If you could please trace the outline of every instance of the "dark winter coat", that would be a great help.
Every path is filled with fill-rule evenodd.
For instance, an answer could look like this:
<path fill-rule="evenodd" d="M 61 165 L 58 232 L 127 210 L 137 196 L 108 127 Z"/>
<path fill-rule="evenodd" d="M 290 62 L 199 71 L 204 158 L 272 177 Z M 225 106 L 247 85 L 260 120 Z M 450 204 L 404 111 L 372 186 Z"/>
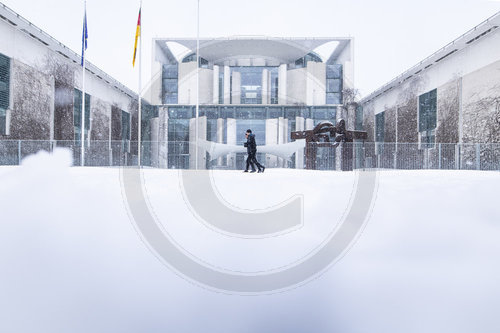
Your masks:
<path fill-rule="evenodd" d="M 252 133 L 250 133 L 247 138 L 247 142 L 243 144 L 247 149 L 247 153 L 256 153 L 257 149 L 257 145 L 255 139 L 255 135 Z"/>

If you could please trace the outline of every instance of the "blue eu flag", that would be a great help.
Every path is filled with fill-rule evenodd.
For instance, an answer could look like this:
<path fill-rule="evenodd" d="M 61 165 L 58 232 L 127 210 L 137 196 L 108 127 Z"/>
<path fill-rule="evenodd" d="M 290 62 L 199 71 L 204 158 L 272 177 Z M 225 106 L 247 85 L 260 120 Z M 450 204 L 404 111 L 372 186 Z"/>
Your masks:
<path fill-rule="evenodd" d="M 87 26 L 86 11 L 86 7 L 85 9 L 83 26 L 82 41 L 82 47 L 81 66 L 83 66 L 84 58 L 84 53 L 87 48 L 87 44 L 88 34 Z"/>

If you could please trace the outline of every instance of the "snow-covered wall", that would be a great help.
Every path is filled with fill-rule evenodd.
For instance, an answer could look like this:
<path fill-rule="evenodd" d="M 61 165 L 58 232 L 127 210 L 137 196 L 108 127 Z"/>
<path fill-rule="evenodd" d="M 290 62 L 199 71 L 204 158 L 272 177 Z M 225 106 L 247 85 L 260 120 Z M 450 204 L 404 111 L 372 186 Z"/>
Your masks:
<path fill-rule="evenodd" d="M 441 60 L 432 62 L 417 74 L 401 79 L 404 81 L 395 86 L 388 86 L 375 97 L 368 96 L 363 102 L 365 117 L 364 125 L 369 134 L 369 138 L 373 136 L 374 127 L 369 119 L 382 112 L 386 112 L 385 118 L 386 142 L 394 137 L 391 133 L 387 133 L 387 129 L 394 126 L 397 118 L 397 124 L 398 142 L 418 142 L 418 96 L 437 88 L 437 115 L 436 142 L 500 142 L 500 125 L 496 119 L 500 119 L 500 29 L 495 29 L 473 42 L 468 43 L 462 48 L 456 45 L 457 51 Z M 393 109 L 397 109 L 397 117 L 392 117 Z"/>
<path fill-rule="evenodd" d="M 0 11 L 0 53 L 10 58 L 10 105 L 7 111 L 7 135 L 0 137 L 5 139 L 74 140 L 73 120 L 74 88 L 81 90 L 82 80 L 82 69 L 79 65 L 79 56 L 15 13 L 2 5 Z M 88 64 L 85 79 L 85 92 L 91 96 L 91 129 L 90 138 L 98 140 L 109 140 L 110 132 L 111 104 L 131 114 L 137 111 L 134 107 L 135 94 L 127 88 L 91 64 Z"/>
<path fill-rule="evenodd" d="M 8 138 L 12 139 L 35 140 L 53 140 L 54 93 L 54 79 L 16 60 L 11 61 L 11 62 L 11 79 L 10 83 L 11 87 L 13 103 L 11 107 L 9 133 Z"/>

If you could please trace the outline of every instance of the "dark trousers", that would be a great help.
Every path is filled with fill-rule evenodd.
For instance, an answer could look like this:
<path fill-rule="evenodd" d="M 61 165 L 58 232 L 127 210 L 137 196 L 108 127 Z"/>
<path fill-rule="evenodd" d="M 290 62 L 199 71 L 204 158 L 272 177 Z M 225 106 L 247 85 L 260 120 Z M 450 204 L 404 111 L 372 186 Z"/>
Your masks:
<path fill-rule="evenodd" d="M 255 165 L 257 165 L 258 170 L 260 170 L 264 167 L 257 161 L 256 156 L 256 152 L 249 152 L 248 155 L 246 162 L 246 170 L 250 169 L 249 168 L 250 165 L 253 171 L 254 170 L 255 172 Z"/>

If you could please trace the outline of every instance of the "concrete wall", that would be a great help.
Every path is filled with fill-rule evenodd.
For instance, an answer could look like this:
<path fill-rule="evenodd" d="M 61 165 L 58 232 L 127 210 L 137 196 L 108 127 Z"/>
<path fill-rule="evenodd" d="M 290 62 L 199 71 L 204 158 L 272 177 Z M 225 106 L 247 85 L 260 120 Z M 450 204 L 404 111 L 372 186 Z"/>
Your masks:
<path fill-rule="evenodd" d="M 479 70 L 464 76 L 462 80 L 461 91 L 461 100 L 463 120 L 462 133 L 464 142 L 468 143 L 473 142 L 500 142 L 500 60 Z"/>
<path fill-rule="evenodd" d="M 500 142 L 500 126 L 496 126 L 495 119 L 500 116 L 499 106 L 500 98 L 500 28 L 490 34 L 472 43 L 456 53 L 437 63 L 433 63 L 431 67 L 370 101 L 363 104 L 365 116 L 364 126 L 371 138 L 373 129 L 370 118 L 381 111 L 396 110 L 397 114 L 397 142 L 418 142 L 418 96 L 433 89 L 437 89 L 437 114 L 436 143 L 477 142 Z M 396 118 L 392 116 L 392 111 L 385 115 L 386 129 L 391 129 Z M 392 132 L 385 138 L 393 138 Z"/>
<path fill-rule="evenodd" d="M 196 104 L 197 94 L 197 78 L 196 71 L 197 67 L 196 62 L 189 62 L 187 63 L 179 63 L 178 88 L 178 104 L 191 105 Z M 211 104 L 213 99 L 213 70 L 210 69 L 200 68 L 199 79 L 200 96 L 199 101 L 200 104 Z"/>
<path fill-rule="evenodd" d="M 324 63 L 308 62 L 307 65 L 307 98 L 306 100 L 308 105 L 326 105 L 326 66 Z"/>
<path fill-rule="evenodd" d="M 11 80 L 10 84 L 11 98 L 10 106 L 7 112 L 8 118 L 8 124 L 7 135 L 0 137 L 4 139 L 74 140 L 73 119 L 73 87 L 81 90 L 82 80 L 82 68 L 76 60 L 74 53 L 57 42 L 57 47 L 65 51 L 60 53 L 56 52 L 51 43 L 56 43 L 53 39 L 3 7 L 0 7 L 1 15 L 16 21 L 17 27 L 0 18 L 0 52 L 11 59 Z M 136 97 L 123 91 L 123 87 L 115 80 L 92 67 L 86 70 L 85 81 L 85 89 L 87 94 L 91 95 L 91 129 L 90 138 L 97 140 L 108 140 L 110 131 L 111 104 L 117 105 L 121 109 L 127 112 L 131 112 L 131 102 Z M 21 27 L 27 31 L 20 31 Z"/>
<path fill-rule="evenodd" d="M 436 142 L 441 143 L 454 143 L 459 142 L 459 127 L 460 105 L 460 90 L 462 79 L 456 79 L 440 87 L 437 92 L 437 107 L 438 111 L 437 116 Z"/>
<path fill-rule="evenodd" d="M 297 69 L 294 69 L 287 71 L 286 79 L 287 91 L 287 95 L 283 97 L 285 104 L 306 104 L 307 100 L 307 84 L 306 80 L 307 76 L 307 68 L 301 68 Z"/>
<path fill-rule="evenodd" d="M 344 88 L 355 88 L 354 77 L 354 44 L 352 39 L 338 56 L 335 62 L 343 65 L 343 78 Z"/>
<path fill-rule="evenodd" d="M 190 161 L 190 168 L 205 169 L 206 167 L 206 151 L 202 148 L 198 148 L 198 166 L 196 167 L 196 132 L 196 118 L 191 118 L 189 128 L 189 137 L 190 143 L 189 147 Z M 201 140 L 206 140 L 207 120 L 206 116 L 198 117 L 198 138 Z"/>
<path fill-rule="evenodd" d="M 46 75 L 19 61 L 11 59 L 11 77 L 10 81 L 11 89 L 11 99 L 13 102 L 9 116 L 10 127 L 8 133 L 11 134 L 3 138 L 22 140 L 53 140 L 54 93 L 54 81 L 52 77 Z"/>
<path fill-rule="evenodd" d="M 278 119 L 266 119 L 266 145 L 269 145 L 278 144 L 278 137 L 279 133 L 278 128 L 279 124 Z M 270 154 L 266 154 L 266 163 L 265 165 L 269 167 L 277 167 L 278 165 L 278 158 L 275 156 Z"/>
<path fill-rule="evenodd" d="M 288 95 L 286 97 L 286 104 L 317 105 L 326 105 L 326 91 L 325 87 L 326 81 L 326 66 L 324 63 L 308 62 L 307 67 L 289 70 L 286 75 L 287 83 L 286 91 Z"/>
<path fill-rule="evenodd" d="M 90 113 L 91 122 L 90 131 L 90 136 L 91 140 L 103 140 L 105 141 L 110 139 L 111 123 L 111 104 L 105 102 L 97 98 L 91 98 Z"/>

